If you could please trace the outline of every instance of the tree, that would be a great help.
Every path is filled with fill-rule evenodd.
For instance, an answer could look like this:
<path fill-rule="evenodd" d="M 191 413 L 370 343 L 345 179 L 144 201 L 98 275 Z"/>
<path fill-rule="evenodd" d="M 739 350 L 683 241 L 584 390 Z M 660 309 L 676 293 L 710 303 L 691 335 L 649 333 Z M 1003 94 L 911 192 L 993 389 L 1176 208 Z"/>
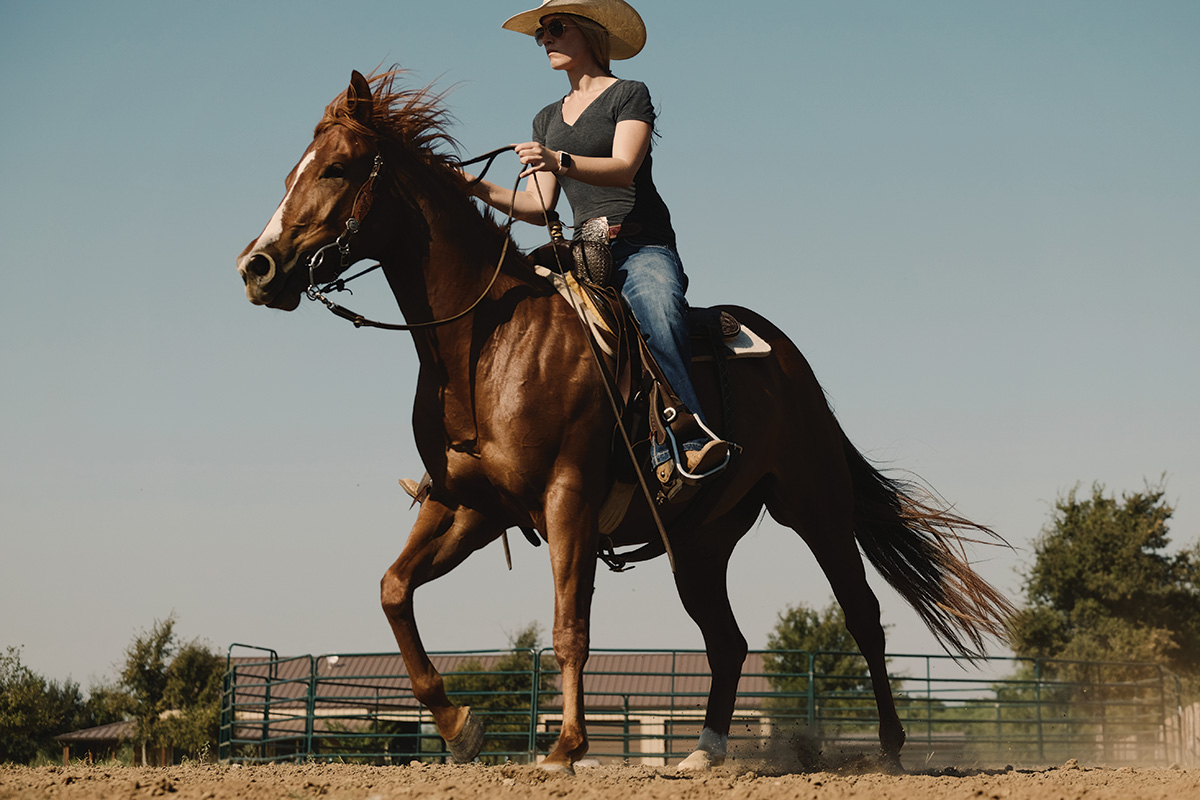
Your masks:
<path fill-rule="evenodd" d="M 180 646 L 167 668 L 162 704 L 170 712 L 162 721 L 162 738 L 172 746 L 196 757 L 201 756 L 214 747 L 219 733 L 222 682 L 225 664 L 223 657 L 196 641 L 192 641 Z"/>
<path fill-rule="evenodd" d="M 174 629 L 176 621 L 172 614 L 164 620 L 156 621 L 149 631 L 137 636 L 126 649 L 126 661 L 121 673 L 121 686 L 132 699 L 132 715 L 136 723 L 135 741 L 140 742 L 144 764 L 147 745 L 171 746 L 198 758 L 215 745 L 218 731 L 223 660 L 197 641 L 179 644 Z"/>
<path fill-rule="evenodd" d="M 1057 499 L 1053 516 L 1034 546 L 1034 561 L 1025 580 L 1026 604 L 1013 626 L 1013 648 L 1017 655 L 1055 659 L 1106 661 L 1146 661 L 1164 664 L 1177 673 L 1195 674 L 1200 664 L 1200 560 L 1195 547 L 1169 553 L 1168 521 L 1173 513 L 1161 486 L 1149 486 L 1143 491 L 1123 495 L 1119 501 L 1098 484 L 1082 499 L 1076 489 Z"/>
<path fill-rule="evenodd" d="M 136 725 L 134 739 L 141 744 L 142 763 L 146 763 L 146 744 L 167 744 L 161 740 L 160 715 L 164 711 L 163 698 L 166 686 L 166 671 L 173 649 L 175 617 L 171 615 L 164 620 L 156 621 L 149 631 L 135 637 L 125 651 L 125 663 L 121 673 L 121 682 L 134 701 L 133 715 Z"/>
<path fill-rule="evenodd" d="M 764 657 L 764 669 L 771 674 L 770 682 L 780 691 L 789 686 L 807 686 L 807 674 L 809 670 L 809 654 L 818 654 L 816 668 L 823 674 L 834 676 L 825 686 L 831 689 L 844 690 L 870 689 L 869 675 L 866 663 L 859 653 L 859 647 L 847 629 L 843 608 L 834 601 L 818 612 L 803 605 L 790 606 L 778 615 L 778 620 L 767 641 L 767 653 Z"/>
<path fill-rule="evenodd" d="M 767 641 L 767 652 L 764 656 L 764 668 L 773 689 L 781 695 L 767 702 L 779 726 L 788 727 L 805 723 L 810 711 L 808 702 L 810 659 L 814 673 L 820 677 L 813 689 L 822 707 L 845 707 L 861 704 L 863 695 L 873 696 L 867 664 L 859 653 L 859 648 L 846 627 L 844 612 L 836 602 L 832 602 L 819 612 L 802 605 L 790 606 L 779 615 L 775 626 Z"/>
<path fill-rule="evenodd" d="M 1017 655 L 1040 660 L 1019 667 L 1018 678 L 1036 678 L 1037 719 L 1029 718 L 1029 730 L 1059 740 L 1089 740 L 1110 742 L 1124 731 L 1133 738 L 1162 717 L 1159 702 L 1145 703 L 1161 683 L 1164 667 L 1196 687 L 1200 671 L 1200 566 L 1195 547 L 1172 552 L 1167 528 L 1174 509 L 1165 501 L 1162 485 L 1147 485 L 1143 491 L 1110 496 L 1102 485 L 1094 484 L 1086 496 L 1076 488 L 1057 499 L 1051 517 L 1034 544 L 1034 558 L 1024 578 L 1025 605 L 1012 623 L 1011 645 Z M 997 699 L 1033 701 L 1029 684 L 997 687 Z"/>
<path fill-rule="evenodd" d="M 0 658 L 0 761 L 28 762 L 39 756 L 50 757 L 56 748 L 53 737 L 66 732 L 128 719 L 136 721 L 134 740 L 141 744 L 143 761 L 147 745 L 169 746 L 198 757 L 215 745 L 218 732 L 223 660 L 197 641 L 179 643 L 174 631 L 175 619 L 172 615 L 136 637 L 127 648 L 118 683 L 93 686 L 86 701 L 74 681 L 60 683 L 43 678 L 21 663 L 19 649 L 11 647 Z"/>
<path fill-rule="evenodd" d="M 74 720 L 79 716 L 83 703 L 78 685 L 68 680 L 62 684 L 47 680 L 21 663 L 20 649 L 10 646 L 0 658 L 0 762 L 28 763 L 40 755 L 47 755 L 54 746 L 53 737 L 70 729 Z"/>

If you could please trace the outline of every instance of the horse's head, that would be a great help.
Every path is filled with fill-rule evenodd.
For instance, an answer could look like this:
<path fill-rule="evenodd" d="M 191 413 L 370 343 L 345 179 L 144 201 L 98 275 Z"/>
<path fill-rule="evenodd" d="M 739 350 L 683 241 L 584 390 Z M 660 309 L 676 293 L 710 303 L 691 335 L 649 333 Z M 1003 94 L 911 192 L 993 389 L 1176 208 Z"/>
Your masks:
<path fill-rule="evenodd" d="M 307 150 L 285 180 L 286 194 L 262 233 L 238 257 L 237 268 L 244 281 L 248 299 L 255 304 L 288 310 L 296 308 L 310 283 L 309 264 L 314 254 L 331 245 L 323 254 L 313 277 L 318 283 L 332 280 L 353 261 L 372 256 L 371 236 L 365 229 L 360 233 L 348 233 L 347 222 L 353 215 L 360 223 L 372 201 L 379 154 L 377 139 L 372 130 L 373 101 L 369 81 L 355 70 L 346 93 L 330 105 Z M 336 247 L 341 236 L 342 249 Z"/>

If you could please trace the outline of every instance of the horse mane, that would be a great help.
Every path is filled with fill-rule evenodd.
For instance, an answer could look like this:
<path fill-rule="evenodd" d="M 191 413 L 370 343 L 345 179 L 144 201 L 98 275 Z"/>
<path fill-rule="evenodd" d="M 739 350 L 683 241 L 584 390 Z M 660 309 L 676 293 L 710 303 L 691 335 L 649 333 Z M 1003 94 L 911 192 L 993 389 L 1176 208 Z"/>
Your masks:
<path fill-rule="evenodd" d="M 477 235 L 464 237 L 469 247 L 475 248 L 487 260 L 493 258 L 506 238 L 512 241 L 508 228 L 498 223 L 490 208 L 479 208 L 473 201 L 459 167 L 459 143 L 446 130 L 454 120 L 443 104 L 451 89 L 436 91 L 431 84 L 417 89 L 398 87 L 398 80 L 409 72 L 394 67 L 382 72 L 374 72 L 366 78 L 371 88 L 371 113 L 367 124 L 360 122 L 348 97 L 349 88 L 333 99 L 314 131 L 314 139 L 332 126 L 342 126 L 375 145 L 388 162 L 386 181 L 397 195 L 410 197 L 413 185 L 438 199 L 427 212 L 451 219 L 454 225 L 470 225 Z M 515 246 L 511 254 L 513 262 L 525 260 Z M 404 151 L 410 158 L 391 158 L 396 150 Z"/>
<path fill-rule="evenodd" d="M 408 74 L 405 70 L 394 68 L 367 76 L 372 92 L 371 127 L 365 126 L 356 119 L 348 100 L 348 89 L 340 94 L 325 108 L 324 115 L 314 131 L 314 137 L 335 125 L 347 127 L 354 133 L 371 141 L 387 140 L 403 145 L 429 163 L 449 167 L 457 163 L 457 159 L 442 148 L 446 146 L 457 152 L 458 143 L 446 130 L 454 120 L 442 104 L 450 90 L 434 91 L 432 84 L 415 90 L 396 87 L 396 79 Z"/>

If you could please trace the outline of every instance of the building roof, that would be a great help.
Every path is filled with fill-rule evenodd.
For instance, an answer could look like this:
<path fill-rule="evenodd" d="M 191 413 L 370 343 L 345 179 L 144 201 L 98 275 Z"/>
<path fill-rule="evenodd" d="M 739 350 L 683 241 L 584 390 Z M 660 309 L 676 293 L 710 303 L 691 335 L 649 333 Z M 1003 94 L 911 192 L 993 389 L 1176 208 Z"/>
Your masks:
<path fill-rule="evenodd" d="M 55 741 L 64 744 L 90 744 L 115 743 L 132 737 L 136 724 L 132 721 L 119 721 L 99 726 L 65 733 L 54 737 Z"/>

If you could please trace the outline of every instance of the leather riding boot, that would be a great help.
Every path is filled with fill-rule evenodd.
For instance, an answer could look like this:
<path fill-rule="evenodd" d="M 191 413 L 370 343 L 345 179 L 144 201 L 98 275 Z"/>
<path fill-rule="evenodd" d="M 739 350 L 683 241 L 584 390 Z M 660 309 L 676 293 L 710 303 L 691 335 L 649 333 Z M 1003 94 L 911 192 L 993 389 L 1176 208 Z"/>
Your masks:
<path fill-rule="evenodd" d="M 700 450 L 690 451 L 685 451 L 686 472 L 695 475 L 702 475 L 715 469 L 722 465 L 728 455 L 729 447 L 728 443 L 722 440 L 713 440 L 706 443 Z M 656 468 L 656 474 L 660 482 L 665 485 L 671 482 L 675 469 L 674 460 L 668 460 Z"/>

